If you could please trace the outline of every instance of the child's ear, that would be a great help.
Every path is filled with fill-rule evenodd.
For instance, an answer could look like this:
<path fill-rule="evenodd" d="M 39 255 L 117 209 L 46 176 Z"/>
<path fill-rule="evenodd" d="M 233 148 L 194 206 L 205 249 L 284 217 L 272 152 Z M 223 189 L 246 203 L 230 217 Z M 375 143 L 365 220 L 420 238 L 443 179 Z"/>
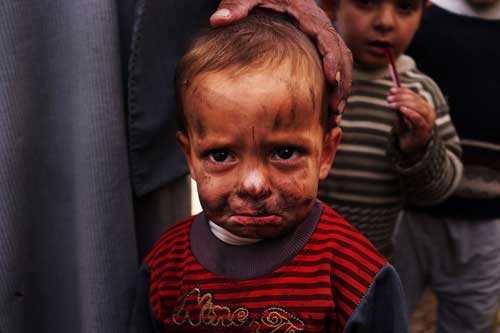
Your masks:
<path fill-rule="evenodd" d="M 337 149 L 341 139 L 342 135 L 342 131 L 340 127 L 336 126 L 330 130 L 330 132 L 325 135 L 323 144 L 323 148 L 321 156 L 319 176 L 319 180 L 325 179 L 328 175 L 335 157 Z"/>
<path fill-rule="evenodd" d="M 192 160 L 192 156 L 189 138 L 187 134 L 181 131 L 177 131 L 176 136 L 177 141 L 181 147 L 182 150 L 185 156 L 189 169 L 191 177 L 192 178 L 196 181 L 193 165 Z"/>

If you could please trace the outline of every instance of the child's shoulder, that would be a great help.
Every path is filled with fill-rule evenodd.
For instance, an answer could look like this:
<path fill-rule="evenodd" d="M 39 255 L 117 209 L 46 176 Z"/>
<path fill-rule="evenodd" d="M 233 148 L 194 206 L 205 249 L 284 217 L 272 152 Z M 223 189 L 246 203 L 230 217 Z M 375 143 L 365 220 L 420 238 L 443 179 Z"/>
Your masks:
<path fill-rule="evenodd" d="M 419 69 L 418 64 L 412 56 L 406 54 L 402 54 L 398 60 L 398 70 L 400 75 L 402 75 L 403 83 L 408 82 L 406 83 L 419 82 L 427 85 L 428 84 L 437 85 L 433 79 L 428 74 L 423 72 Z"/>
<path fill-rule="evenodd" d="M 428 74 L 421 71 L 418 67 L 418 65 L 413 58 L 407 55 L 401 55 L 401 61 L 407 63 L 405 70 L 400 73 L 400 77 L 403 85 L 413 90 L 424 98 L 435 108 L 440 108 L 446 106 L 447 102 L 443 94 L 441 89 L 434 79 Z"/>
<path fill-rule="evenodd" d="M 387 262 L 368 239 L 350 223 L 342 217 L 330 207 L 322 202 L 323 210 L 316 237 L 327 239 L 336 245 L 334 249 L 336 257 L 349 261 L 356 266 L 368 266 L 373 273 L 378 272 Z"/>
<path fill-rule="evenodd" d="M 391 267 L 370 242 L 353 226 L 328 206 L 323 204 L 323 212 L 319 227 L 320 238 L 330 237 L 337 245 L 333 247 L 333 259 L 332 274 L 334 282 L 333 286 L 336 290 L 335 295 L 335 301 L 341 310 L 339 314 L 339 320 L 346 325 L 350 325 L 349 322 L 355 322 L 369 313 L 373 311 L 373 296 L 382 288 L 382 295 L 386 291 L 396 289 L 397 279 L 392 276 L 394 273 Z"/>
<path fill-rule="evenodd" d="M 189 242 L 189 234 L 192 224 L 194 220 L 197 215 L 194 215 L 187 218 L 177 222 L 166 230 L 156 242 L 153 246 L 149 253 L 146 257 L 146 262 L 152 262 L 156 258 L 166 252 L 166 251 L 177 243 L 181 243 L 182 242 L 188 244 Z"/>

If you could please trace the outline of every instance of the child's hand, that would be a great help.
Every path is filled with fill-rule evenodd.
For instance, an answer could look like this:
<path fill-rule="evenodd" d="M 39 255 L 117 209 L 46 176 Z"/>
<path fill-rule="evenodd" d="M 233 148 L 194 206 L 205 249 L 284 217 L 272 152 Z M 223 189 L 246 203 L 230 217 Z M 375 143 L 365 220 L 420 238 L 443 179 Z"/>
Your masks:
<path fill-rule="evenodd" d="M 409 121 L 410 126 L 396 126 L 396 133 L 399 138 L 399 149 L 405 154 L 424 153 L 427 144 L 431 139 L 436 117 L 434 110 L 424 98 L 407 88 L 403 87 L 391 88 L 390 93 L 387 99 L 390 106 L 401 113 L 404 118 Z"/>

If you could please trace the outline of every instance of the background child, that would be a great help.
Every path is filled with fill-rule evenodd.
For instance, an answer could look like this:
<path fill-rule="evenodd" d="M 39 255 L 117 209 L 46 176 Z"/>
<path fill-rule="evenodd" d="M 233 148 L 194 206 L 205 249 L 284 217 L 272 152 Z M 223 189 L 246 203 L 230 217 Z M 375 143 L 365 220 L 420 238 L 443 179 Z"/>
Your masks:
<path fill-rule="evenodd" d="M 355 65 L 353 77 L 353 91 L 346 107 L 346 112 L 342 124 L 344 135 L 338 150 L 335 168 L 331 170 L 329 177 L 320 184 L 320 199 L 324 200 L 361 231 L 385 257 L 391 257 L 393 250 L 391 239 L 396 221 L 405 204 L 420 205 L 430 205 L 438 203 L 451 194 L 460 179 L 462 166 L 459 157 L 461 153 L 457 135 L 449 117 L 447 103 L 437 85 L 427 76 L 418 71 L 413 60 L 404 53 L 418 27 L 425 4 L 425 0 L 347 0 L 333 1 L 324 0 L 324 4 L 334 9 L 334 24 L 353 54 Z M 384 51 L 389 48 L 395 57 L 402 87 L 397 89 L 393 86 Z M 407 128 L 396 126 L 399 113 L 412 125 Z"/>
<path fill-rule="evenodd" d="M 233 332 L 406 332 L 407 327 L 397 275 L 366 239 L 333 211 L 316 200 L 318 181 L 327 176 L 342 132 L 328 111 L 325 82 L 318 53 L 306 36 L 281 15 L 259 12 L 230 26 L 211 30 L 200 36 L 180 61 L 177 73 L 181 130 L 177 136 L 186 156 L 192 177 L 196 180 L 203 213 L 180 222 L 166 232 L 147 257 L 140 279 L 132 331 L 152 325 L 156 331 Z"/>
<path fill-rule="evenodd" d="M 436 0 L 426 13 L 409 51 L 415 58 L 421 69 L 432 74 L 448 99 L 451 107 L 450 112 L 461 138 L 464 166 L 464 177 L 454 194 L 447 200 L 434 208 L 407 213 L 400 226 L 394 263 L 400 274 L 408 300 L 409 312 L 413 311 L 423 291 L 428 285 L 438 297 L 438 332 L 490 333 L 500 301 L 500 145 L 498 93 L 500 89 L 500 0 Z"/>

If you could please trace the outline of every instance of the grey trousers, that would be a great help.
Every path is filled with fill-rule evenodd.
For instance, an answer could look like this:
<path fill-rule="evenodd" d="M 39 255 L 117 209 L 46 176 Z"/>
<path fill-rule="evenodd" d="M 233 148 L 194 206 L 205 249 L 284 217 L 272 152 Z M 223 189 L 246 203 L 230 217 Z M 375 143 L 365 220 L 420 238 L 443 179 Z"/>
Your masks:
<path fill-rule="evenodd" d="M 430 287 L 438 296 L 438 333 L 491 333 L 500 303 L 500 219 L 484 221 L 467 221 L 436 218 L 420 213 L 406 213 L 401 221 L 395 237 L 395 254 L 393 263 L 399 274 L 406 294 L 409 314 L 413 312 L 425 288 Z"/>

